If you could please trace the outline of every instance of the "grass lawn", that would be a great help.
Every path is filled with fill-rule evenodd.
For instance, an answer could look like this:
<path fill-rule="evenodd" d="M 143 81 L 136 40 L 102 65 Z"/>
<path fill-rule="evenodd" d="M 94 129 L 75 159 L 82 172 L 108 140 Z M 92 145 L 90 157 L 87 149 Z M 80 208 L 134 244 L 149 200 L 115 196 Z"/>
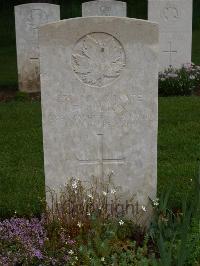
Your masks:
<path fill-rule="evenodd" d="M 44 181 L 43 164 L 42 141 L 41 114 L 40 103 L 36 102 L 35 103 L 25 102 L 14 102 L 4 104 L 0 104 L 0 147 L 1 145 L 0 154 L 0 216 L 9 215 L 15 210 L 21 214 L 28 214 L 33 211 L 35 214 L 40 210 L 38 197 L 43 196 L 44 194 Z"/>
<path fill-rule="evenodd" d="M 12 215 L 16 209 L 18 214 L 22 214 L 39 213 L 41 209 L 40 199 L 44 194 L 44 176 L 43 163 L 42 140 L 41 113 L 40 102 L 27 102 L 13 101 L 8 103 L 0 103 L 0 206 L 0 217 Z M 177 206 L 180 204 L 182 195 L 186 197 L 187 192 L 191 186 L 190 179 L 195 177 L 198 171 L 200 154 L 200 101 L 198 97 L 172 97 L 168 98 L 159 98 L 159 121 L 158 154 L 158 189 L 159 193 L 173 182 L 174 186 L 174 192 L 171 201 L 172 205 Z"/>

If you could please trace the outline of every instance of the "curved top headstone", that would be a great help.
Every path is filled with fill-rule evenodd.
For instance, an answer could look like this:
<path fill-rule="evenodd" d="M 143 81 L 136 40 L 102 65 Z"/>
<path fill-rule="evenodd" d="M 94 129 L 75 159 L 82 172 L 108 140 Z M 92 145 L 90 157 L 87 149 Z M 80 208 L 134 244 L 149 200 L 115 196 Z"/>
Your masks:
<path fill-rule="evenodd" d="M 60 6 L 52 4 L 44 3 L 29 3 L 15 6 L 15 21 L 16 35 L 17 57 L 18 72 L 19 88 L 22 91 L 31 92 L 35 92 L 40 90 L 39 67 L 39 54 L 38 33 L 38 29 L 40 26 L 50 22 L 52 22 L 60 20 Z"/>
<path fill-rule="evenodd" d="M 113 172 L 113 182 L 127 192 L 127 197 L 135 195 L 135 199 L 141 204 L 146 205 L 149 197 L 154 198 L 156 194 L 157 129 L 158 73 L 158 25 L 147 21 L 116 17 L 86 17 L 66 20 L 49 24 L 41 27 L 39 31 L 41 70 L 41 86 L 43 125 L 44 152 L 46 187 L 57 189 L 66 183 L 66 178 L 75 177 L 85 181 L 95 176 L 101 179 Z"/>
<path fill-rule="evenodd" d="M 148 7 L 148 19 L 156 22 L 159 24 L 160 32 L 160 70 L 163 71 L 167 68 L 171 67 L 176 68 L 180 68 L 184 64 L 191 63 L 192 41 L 192 18 L 193 0 L 149 0 Z"/>
<path fill-rule="evenodd" d="M 91 1 L 83 3 L 82 4 L 82 15 L 83 17 L 92 16 L 113 16 L 126 17 L 127 15 L 127 9 L 126 2 L 111 0 L 97 0 L 95 1 Z"/>

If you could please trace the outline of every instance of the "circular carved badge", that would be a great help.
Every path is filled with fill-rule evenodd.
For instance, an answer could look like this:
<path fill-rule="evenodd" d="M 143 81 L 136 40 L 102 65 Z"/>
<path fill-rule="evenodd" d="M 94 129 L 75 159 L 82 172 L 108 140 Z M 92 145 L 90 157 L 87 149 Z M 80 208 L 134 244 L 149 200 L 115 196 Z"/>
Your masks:
<path fill-rule="evenodd" d="M 74 71 L 80 80 L 84 83 L 91 86 L 100 87 L 106 86 L 119 77 L 121 73 L 125 66 L 125 52 L 120 42 L 116 38 L 109 34 L 105 33 L 98 32 L 88 34 L 80 39 L 76 44 L 73 50 L 72 57 L 72 67 Z"/>
<path fill-rule="evenodd" d="M 175 6 L 166 5 L 168 6 L 164 7 L 163 12 L 162 10 L 163 14 L 162 14 L 165 20 L 168 21 L 174 22 L 175 21 L 179 19 L 179 11 L 177 7 Z"/>

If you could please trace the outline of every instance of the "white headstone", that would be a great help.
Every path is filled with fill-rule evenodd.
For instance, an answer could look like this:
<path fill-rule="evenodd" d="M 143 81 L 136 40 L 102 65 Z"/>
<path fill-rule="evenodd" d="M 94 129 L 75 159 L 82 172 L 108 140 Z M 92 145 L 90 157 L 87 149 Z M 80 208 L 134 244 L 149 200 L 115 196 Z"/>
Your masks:
<path fill-rule="evenodd" d="M 171 66 L 176 68 L 180 68 L 183 64 L 187 63 L 191 63 L 192 37 L 192 8 L 193 4 L 192 0 L 148 0 L 148 19 L 159 23 L 160 31 L 160 70 L 163 70 Z"/>
<path fill-rule="evenodd" d="M 91 1 L 83 3 L 82 4 L 82 15 L 83 17 L 90 16 L 113 16 L 126 17 L 127 15 L 127 10 L 126 3 L 121 1 L 109 0 L 98 0 L 94 1 Z"/>
<path fill-rule="evenodd" d="M 39 60 L 38 27 L 49 22 L 52 22 L 60 20 L 60 7 L 57 5 L 42 3 L 29 3 L 31 4 L 26 4 L 15 6 L 15 18 L 16 36 L 17 56 L 18 74 L 19 90 L 27 92 L 35 92 L 40 91 L 40 79 Z"/>
<path fill-rule="evenodd" d="M 46 187 L 57 189 L 66 183 L 66 178 L 73 177 L 88 180 L 93 175 L 100 178 L 107 176 L 113 171 L 113 182 L 122 187 L 129 196 L 134 194 L 141 205 L 147 203 L 149 196 L 154 198 L 156 194 L 157 172 L 157 124 L 158 114 L 157 110 L 158 104 L 158 28 L 157 24 L 141 20 L 115 17 L 85 17 L 66 20 L 41 27 L 39 32 L 40 40 L 42 103 L 44 152 Z"/>

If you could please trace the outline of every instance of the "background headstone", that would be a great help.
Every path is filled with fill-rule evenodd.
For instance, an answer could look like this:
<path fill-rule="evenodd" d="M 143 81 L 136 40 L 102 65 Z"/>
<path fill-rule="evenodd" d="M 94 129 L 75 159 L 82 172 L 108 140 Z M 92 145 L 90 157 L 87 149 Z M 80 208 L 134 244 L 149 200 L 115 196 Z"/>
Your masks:
<path fill-rule="evenodd" d="M 160 70 L 163 70 L 171 66 L 176 68 L 180 68 L 183 64 L 187 63 L 191 63 L 192 37 L 192 0 L 148 0 L 148 18 L 150 21 L 154 21 L 159 24 L 160 32 Z"/>
<path fill-rule="evenodd" d="M 141 205 L 148 202 L 148 196 L 154 198 L 156 194 L 157 172 L 157 144 L 158 68 L 158 28 L 157 24 L 141 20 L 115 17 L 87 17 L 67 20 L 43 26 L 39 31 L 40 41 L 42 109 L 43 121 L 44 154 L 46 186 L 56 190 L 66 182 L 66 178 L 73 177 L 88 180 L 92 175 L 102 178 L 109 175 L 113 170 L 113 182 L 122 187 L 128 197 L 134 194 Z"/>
<path fill-rule="evenodd" d="M 127 15 L 127 9 L 126 2 L 111 0 L 98 0 L 96 1 L 91 1 L 83 3 L 82 4 L 82 15 L 83 17 L 90 16 L 113 16 L 126 17 Z"/>
<path fill-rule="evenodd" d="M 35 92 L 40 91 L 40 81 L 39 58 L 38 30 L 40 26 L 49 22 L 52 22 L 60 20 L 60 7 L 57 5 L 41 3 L 30 3 L 32 4 L 27 4 L 15 6 L 15 20 L 16 34 L 17 56 L 18 74 L 19 90 L 27 92 Z"/>

